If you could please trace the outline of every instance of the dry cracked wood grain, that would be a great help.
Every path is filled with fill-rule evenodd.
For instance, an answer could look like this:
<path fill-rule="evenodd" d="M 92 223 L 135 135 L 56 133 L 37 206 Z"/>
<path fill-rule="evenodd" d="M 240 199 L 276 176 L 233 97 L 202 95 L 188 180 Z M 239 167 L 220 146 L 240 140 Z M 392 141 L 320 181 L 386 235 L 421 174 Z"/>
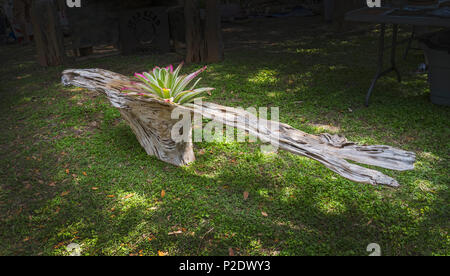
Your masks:
<path fill-rule="evenodd" d="M 313 135 L 304 132 L 282 123 L 262 119 L 241 109 L 205 102 L 190 107 L 186 107 L 168 103 L 161 100 L 151 98 L 127 95 L 121 92 L 121 88 L 133 86 L 133 82 L 127 77 L 110 71 L 99 69 L 70 69 L 63 72 L 62 81 L 64 85 L 72 85 L 105 93 L 113 106 L 119 109 L 122 115 L 135 134 L 139 142 L 149 155 L 153 155 L 163 161 L 179 166 L 187 165 L 195 160 L 192 141 L 192 125 L 187 130 L 188 142 L 183 141 L 177 142 L 171 138 L 171 130 L 178 120 L 172 119 L 171 114 L 175 108 L 181 108 L 188 112 L 198 114 L 206 118 L 243 130 L 265 142 L 270 143 L 274 146 L 292 153 L 310 158 L 321 163 L 331 170 L 344 177 L 353 181 L 372 184 L 382 184 L 395 187 L 399 185 L 396 180 L 378 171 L 359 166 L 348 162 L 347 160 L 399 171 L 414 169 L 415 153 L 383 145 L 359 145 L 348 141 L 342 136 L 329 134 Z"/>

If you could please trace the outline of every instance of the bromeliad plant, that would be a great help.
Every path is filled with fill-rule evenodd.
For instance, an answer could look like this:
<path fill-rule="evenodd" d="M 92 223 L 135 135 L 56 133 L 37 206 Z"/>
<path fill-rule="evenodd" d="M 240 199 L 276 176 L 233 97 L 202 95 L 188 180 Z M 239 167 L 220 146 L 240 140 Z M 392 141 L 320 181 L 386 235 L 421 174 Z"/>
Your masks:
<path fill-rule="evenodd" d="M 189 84 L 202 72 L 207 68 L 206 66 L 188 75 L 184 75 L 178 76 L 183 65 L 183 62 L 174 70 L 172 64 L 164 68 L 155 67 L 151 72 L 135 73 L 135 77 L 141 81 L 137 85 L 137 87 L 142 88 L 137 91 L 133 88 L 128 87 L 122 88 L 122 92 L 127 93 L 132 95 L 143 96 L 162 99 L 166 102 L 175 103 L 182 105 L 186 105 L 194 101 L 195 99 L 200 98 L 200 94 L 215 89 L 207 87 L 199 88 L 195 88 L 201 79 L 200 77 L 195 81 L 193 85 L 188 88 Z"/>

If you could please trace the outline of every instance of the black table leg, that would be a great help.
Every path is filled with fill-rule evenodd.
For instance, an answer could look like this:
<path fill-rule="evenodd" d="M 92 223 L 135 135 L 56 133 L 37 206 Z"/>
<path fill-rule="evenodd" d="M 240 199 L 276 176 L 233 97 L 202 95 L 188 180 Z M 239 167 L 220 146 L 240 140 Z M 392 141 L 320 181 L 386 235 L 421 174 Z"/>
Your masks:
<path fill-rule="evenodd" d="M 384 51 L 385 49 L 384 43 L 385 39 L 386 26 L 385 24 L 381 24 L 379 43 L 378 55 L 378 59 L 377 72 L 366 95 L 365 105 L 369 107 L 369 101 L 374 88 L 376 83 L 379 78 L 387 74 L 392 71 L 396 72 L 399 82 L 401 82 L 401 78 L 400 73 L 396 66 L 396 59 L 395 61 L 396 55 L 397 39 L 398 29 L 398 25 L 393 25 L 392 45 L 391 52 L 391 67 L 383 72 Z"/>
<path fill-rule="evenodd" d="M 412 32 L 410 38 L 409 37 L 406 49 L 404 53 L 403 59 L 406 60 L 409 52 L 412 48 L 412 44 L 415 39 L 416 33 L 416 29 L 415 31 L 416 27 L 414 25 L 412 28 Z"/>
<path fill-rule="evenodd" d="M 393 27 L 392 41 L 391 58 L 391 63 L 392 69 L 396 72 L 397 76 L 399 82 L 401 82 L 401 75 L 396 65 L 396 55 L 397 41 L 398 29 L 398 25 L 394 24 Z"/>

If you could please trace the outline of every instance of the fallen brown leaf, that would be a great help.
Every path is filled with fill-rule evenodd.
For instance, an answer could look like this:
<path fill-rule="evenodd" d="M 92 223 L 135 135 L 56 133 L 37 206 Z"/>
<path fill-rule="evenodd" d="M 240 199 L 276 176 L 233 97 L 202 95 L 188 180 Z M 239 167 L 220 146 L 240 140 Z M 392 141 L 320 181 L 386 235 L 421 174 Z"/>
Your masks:
<path fill-rule="evenodd" d="M 158 250 L 158 256 L 166 256 L 168 253 L 169 252 L 165 252 Z"/>
<path fill-rule="evenodd" d="M 129 194 L 123 197 L 123 199 L 127 199 L 132 197 L 136 194 L 132 193 L 130 194 Z"/>
<path fill-rule="evenodd" d="M 249 192 L 245 191 L 244 190 L 243 195 L 244 200 L 248 200 L 247 199 L 249 195 Z"/>

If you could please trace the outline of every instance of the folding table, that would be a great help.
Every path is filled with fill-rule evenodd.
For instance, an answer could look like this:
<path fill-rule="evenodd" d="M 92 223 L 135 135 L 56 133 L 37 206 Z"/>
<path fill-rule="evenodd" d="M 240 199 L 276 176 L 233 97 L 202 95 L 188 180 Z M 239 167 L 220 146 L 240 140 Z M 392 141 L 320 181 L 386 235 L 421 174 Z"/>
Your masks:
<path fill-rule="evenodd" d="M 368 106 L 371 95 L 378 79 L 392 71 L 396 72 L 398 80 L 401 83 L 401 76 L 396 64 L 396 47 L 400 42 L 397 41 L 398 31 L 398 25 L 402 24 L 416 26 L 443 27 L 450 28 L 450 17 L 445 17 L 433 15 L 432 12 L 437 10 L 437 6 L 433 9 L 408 7 L 405 9 L 391 8 L 387 7 L 375 8 L 369 8 L 367 7 L 346 13 L 345 20 L 352 21 L 374 23 L 380 24 L 380 33 L 378 51 L 377 73 L 373 79 L 370 87 L 367 93 L 365 101 L 365 105 Z M 389 69 L 383 70 L 384 51 L 386 50 L 385 41 L 386 25 L 390 24 L 393 26 L 390 65 Z"/>

